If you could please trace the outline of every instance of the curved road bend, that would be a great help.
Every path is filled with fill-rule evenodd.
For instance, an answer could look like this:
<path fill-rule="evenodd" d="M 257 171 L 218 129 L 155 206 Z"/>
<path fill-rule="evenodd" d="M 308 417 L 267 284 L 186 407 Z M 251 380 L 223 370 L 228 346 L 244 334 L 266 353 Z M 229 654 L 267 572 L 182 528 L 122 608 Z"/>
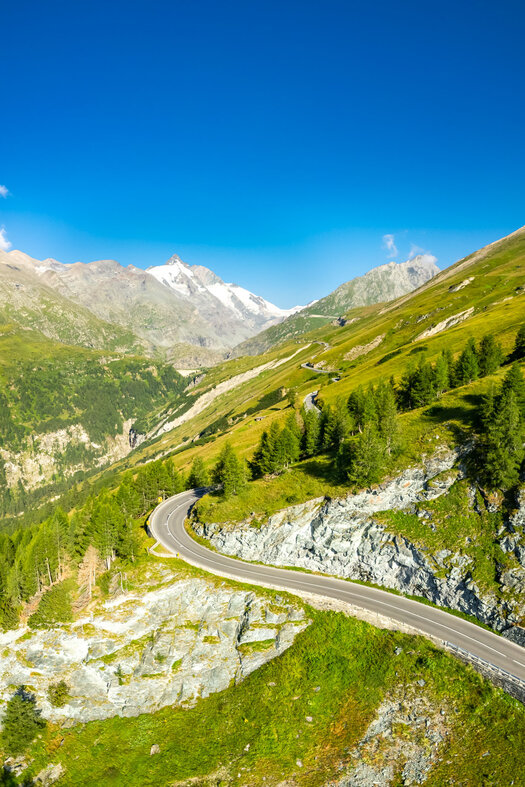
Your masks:
<path fill-rule="evenodd" d="M 380 614 L 417 629 L 423 633 L 455 645 L 525 681 L 525 649 L 505 638 L 446 612 L 386 591 L 360 585 L 339 578 L 303 573 L 299 571 L 249 563 L 217 553 L 196 542 L 186 531 L 184 522 L 193 505 L 207 490 L 191 490 L 174 496 L 160 504 L 150 516 L 149 529 L 158 542 L 168 551 L 178 555 L 189 563 L 212 573 L 257 585 L 278 587 L 291 592 L 304 592 L 334 599 Z"/>

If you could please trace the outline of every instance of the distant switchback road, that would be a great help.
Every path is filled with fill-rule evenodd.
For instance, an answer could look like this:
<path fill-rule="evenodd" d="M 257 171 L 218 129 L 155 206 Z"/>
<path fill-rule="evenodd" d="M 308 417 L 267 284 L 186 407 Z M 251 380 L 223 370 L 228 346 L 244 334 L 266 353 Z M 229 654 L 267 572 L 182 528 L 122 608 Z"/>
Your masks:
<path fill-rule="evenodd" d="M 193 565 L 215 574 L 232 578 L 255 585 L 277 587 L 293 593 L 309 593 L 351 604 L 389 618 L 417 629 L 423 633 L 456 646 L 512 675 L 525 682 L 525 649 L 503 637 L 447 612 L 385 591 L 329 576 L 321 576 L 304 572 L 249 563 L 217 553 L 196 542 L 187 532 L 184 525 L 186 518 L 195 502 L 205 494 L 207 490 L 191 490 L 171 497 L 159 505 L 150 516 L 149 527 L 152 534 L 166 550 Z"/>

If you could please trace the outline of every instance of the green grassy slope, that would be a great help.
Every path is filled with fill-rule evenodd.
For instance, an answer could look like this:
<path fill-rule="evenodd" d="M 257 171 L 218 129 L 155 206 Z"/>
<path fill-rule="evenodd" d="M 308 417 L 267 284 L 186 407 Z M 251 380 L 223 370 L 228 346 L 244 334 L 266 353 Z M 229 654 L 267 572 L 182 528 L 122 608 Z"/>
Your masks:
<path fill-rule="evenodd" d="M 96 350 L 55 342 L 30 331 L 22 331 L 13 326 L 1 326 L 0 331 L 0 472 L 1 509 L 3 514 L 23 509 L 33 500 L 66 489 L 68 485 L 81 478 L 84 471 L 105 463 L 106 441 L 123 433 L 124 422 L 131 421 L 141 428 L 141 420 L 164 402 L 176 400 L 185 386 L 185 380 L 171 366 L 140 357 Z M 6 473 L 5 461 L 21 469 L 20 483 L 13 481 L 17 473 Z M 50 470 L 41 472 L 42 463 L 49 460 L 53 464 Z M 54 440 L 49 451 L 44 445 Z M 67 432 L 68 427 L 75 427 L 75 432 Z"/>
<path fill-rule="evenodd" d="M 10 255 L 0 252 L 0 325 L 23 332 L 27 330 L 53 341 L 66 344 L 107 350 L 142 354 L 152 350 L 148 342 L 133 334 L 133 332 L 99 318 L 82 306 L 73 302 L 50 287 L 37 280 L 13 260 L 9 263 Z"/>
<path fill-rule="evenodd" d="M 133 461 L 139 463 L 146 458 L 170 452 L 182 444 L 189 447 L 176 460 L 181 467 L 187 467 L 197 454 L 211 461 L 219 452 L 225 439 L 229 438 L 244 456 L 251 455 L 263 430 L 273 418 L 280 418 L 287 403 L 286 398 L 265 407 L 266 394 L 283 389 L 297 389 L 300 399 L 317 388 L 323 400 L 329 403 L 340 397 L 346 398 L 358 385 L 394 377 L 399 380 L 408 363 L 423 356 L 434 361 L 445 347 L 457 355 L 471 336 L 479 340 L 485 333 L 494 332 L 506 353 L 510 351 L 518 328 L 525 320 L 525 229 L 521 231 L 466 258 L 437 276 L 415 293 L 388 304 L 369 306 L 354 310 L 346 316 L 354 321 L 342 327 L 324 326 L 302 337 L 256 357 L 244 357 L 216 365 L 192 393 L 195 397 L 235 375 L 279 358 L 285 358 L 300 349 L 300 353 L 276 368 L 268 370 L 214 400 L 212 404 L 194 418 L 137 451 Z M 209 444 L 192 446 L 190 442 L 212 422 L 225 417 L 231 422 Z M 468 400 L 458 406 L 452 403 L 463 394 L 461 388 L 444 397 L 460 420 L 468 414 Z M 422 332 L 437 328 L 438 324 L 467 312 L 467 318 L 427 338 L 420 338 Z M 304 361 L 333 371 L 333 375 L 321 375 L 300 366 Z M 414 438 L 422 421 L 418 411 L 402 417 L 414 425 Z M 245 417 L 245 411 L 259 407 L 259 411 Z M 449 412 L 438 421 L 447 422 L 451 416 Z M 468 279 L 473 279 L 460 289 L 454 289 Z M 255 417 L 264 417 L 265 421 L 256 421 Z"/>
<path fill-rule="evenodd" d="M 44 739 L 35 744 L 30 754 L 36 758 L 30 769 L 35 773 L 47 763 L 63 763 L 66 769 L 60 785 L 141 785 L 196 784 L 281 784 L 320 785 L 337 778 L 357 760 L 351 755 L 384 699 L 400 700 L 408 707 L 417 698 L 446 725 L 447 732 L 426 783 L 430 785 L 458 784 L 507 786 L 525 767 L 525 708 L 422 638 L 378 629 L 338 613 L 307 610 L 313 624 L 299 636 L 293 647 L 239 684 L 188 709 L 172 707 L 153 714 L 90 723 L 67 730 L 50 727 Z M 426 735 L 402 723 L 393 728 L 394 739 L 429 748 Z M 384 754 L 401 771 L 405 758 Z M 159 744 L 160 754 L 148 756 L 152 744 Z M 381 762 L 381 744 L 374 757 Z"/>

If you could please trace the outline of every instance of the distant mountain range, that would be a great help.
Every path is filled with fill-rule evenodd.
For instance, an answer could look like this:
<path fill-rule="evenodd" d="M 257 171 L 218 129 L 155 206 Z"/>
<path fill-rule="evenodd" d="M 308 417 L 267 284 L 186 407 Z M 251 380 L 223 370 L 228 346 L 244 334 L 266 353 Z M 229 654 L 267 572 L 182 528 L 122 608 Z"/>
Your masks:
<path fill-rule="evenodd" d="M 362 276 L 353 279 L 341 285 L 330 294 L 318 300 L 276 325 L 267 329 L 236 347 L 234 353 L 238 355 L 260 353 L 281 342 L 333 320 L 339 320 L 348 312 L 354 308 L 392 300 L 416 290 L 440 272 L 436 258 L 429 254 L 422 254 L 402 263 L 391 262 L 372 269 Z"/>
<path fill-rule="evenodd" d="M 424 255 L 402 264 L 389 263 L 343 285 L 329 295 L 304 308 L 282 309 L 236 284 L 226 283 L 212 271 L 202 266 L 186 264 L 175 254 L 164 264 L 143 270 L 131 265 L 125 267 L 113 260 L 64 264 L 53 259 L 37 260 L 20 251 L 0 252 L 0 321 L 31 329 L 59 342 L 103 349 L 151 355 L 160 354 L 180 366 L 210 365 L 230 354 L 255 353 L 311 327 L 311 321 L 332 319 L 354 307 L 393 299 L 414 290 L 438 272 L 434 257 Z"/>
<path fill-rule="evenodd" d="M 137 351 L 149 354 L 159 351 L 169 359 L 194 364 L 212 363 L 237 344 L 292 314 L 295 310 L 283 310 L 238 285 L 226 283 L 205 267 L 187 265 L 175 254 L 166 264 L 143 270 L 134 266 L 124 267 L 112 259 L 85 263 L 64 264 L 52 259 L 36 260 L 19 251 L 0 252 L 0 315 L 2 321 L 32 328 L 51 338 L 86 346 Z"/>

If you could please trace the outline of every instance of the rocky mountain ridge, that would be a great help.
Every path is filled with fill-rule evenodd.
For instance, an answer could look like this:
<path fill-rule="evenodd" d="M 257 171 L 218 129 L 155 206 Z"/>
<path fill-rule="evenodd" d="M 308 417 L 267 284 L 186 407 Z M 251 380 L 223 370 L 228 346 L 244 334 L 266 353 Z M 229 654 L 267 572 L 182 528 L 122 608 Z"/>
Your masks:
<path fill-rule="evenodd" d="M 330 295 L 305 307 L 282 309 L 237 284 L 225 282 L 212 271 L 202 266 L 187 264 L 174 254 L 165 265 L 150 266 L 147 271 L 129 264 L 126 268 L 112 259 L 65 264 L 53 259 L 37 260 L 20 251 L 0 252 L 0 294 L 3 300 L 0 316 L 4 323 L 14 322 L 24 328 L 30 327 L 55 340 L 91 347 L 116 349 L 149 354 L 160 353 L 181 366 L 210 365 L 224 357 L 236 347 L 235 354 L 253 353 L 294 332 L 294 317 L 307 322 L 311 316 L 341 314 L 353 306 L 393 299 L 418 287 L 438 272 L 434 257 L 422 256 L 401 264 L 389 263 L 373 269 L 363 276 L 342 285 Z M 262 333 L 262 339 L 249 344 L 250 340 Z M 277 330 L 283 321 L 287 324 L 282 331 Z M 275 328 L 275 333 L 265 333 Z"/>
<path fill-rule="evenodd" d="M 396 299 L 417 289 L 429 281 L 440 272 L 435 256 L 428 254 L 421 254 L 402 263 L 391 262 L 375 267 L 363 275 L 343 283 L 331 293 L 307 306 L 296 314 L 292 315 L 276 326 L 271 327 L 255 337 L 244 342 L 235 350 L 235 354 L 255 354 L 267 350 L 276 343 L 284 341 L 330 321 L 340 319 L 345 313 L 354 308 Z"/>
<path fill-rule="evenodd" d="M 188 351 L 193 362 L 209 363 L 222 357 L 236 344 L 283 319 L 296 310 L 280 309 L 264 299 L 235 284 L 227 284 L 206 267 L 186 265 L 176 254 L 166 264 L 143 270 L 132 265 L 124 267 L 114 260 L 103 260 L 87 263 L 64 264 L 52 259 L 36 260 L 19 251 L 0 252 L 0 288 L 4 301 L 5 322 L 13 319 L 25 328 L 28 324 L 51 338 L 89 346 L 104 347 L 98 321 L 102 321 L 108 334 L 112 327 L 118 337 L 123 334 L 122 348 L 149 354 L 160 352 L 170 359 L 183 360 Z M 68 323 L 75 324 L 75 310 L 80 309 L 80 318 L 92 324 L 76 331 Z M 49 315 L 48 302 L 54 303 L 55 315 Z"/>

